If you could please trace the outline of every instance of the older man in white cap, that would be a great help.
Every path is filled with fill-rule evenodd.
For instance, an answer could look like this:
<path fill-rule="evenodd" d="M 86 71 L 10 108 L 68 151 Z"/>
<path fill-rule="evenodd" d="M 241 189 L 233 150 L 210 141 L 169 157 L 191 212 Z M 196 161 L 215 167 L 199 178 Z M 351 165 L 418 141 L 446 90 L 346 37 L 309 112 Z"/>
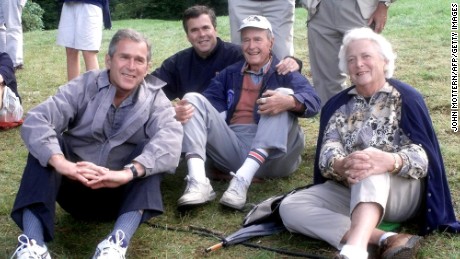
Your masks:
<path fill-rule="evenodd" d="M 217 75 L 203 94 L 191 93 L 186 94 L 183 99 L 194 107 L 193 112 L 177 115 L 185 118 L 183 147 L 188 169 L 186 190 L 178 202 L 178 207 L 199 205 L 213 200 L 216 195 L 205 172 L 206 153 L 218 167 L 229 172 L 233 177 L 228 188 L 220 200 L 220 204 L 236 209 L 242 209 L 246 203 L 248 188 L 254 176 L 262 178 L 273 178 L 287 176 L 293 173 L 299 166 L 304 145 L 304 134 L 298 123 L 298 117 L 311 117 L 318 113 L 320 106 L 320 100 L 306 78 L 297 72 L 282 75 L 277 73 L 275 65 L 279 62 L 272 54 L 274 39 L 271 25 L 264 16 L 248 16 L 240 27 L 242 48 L 245 59 L 226 68 Z"/>

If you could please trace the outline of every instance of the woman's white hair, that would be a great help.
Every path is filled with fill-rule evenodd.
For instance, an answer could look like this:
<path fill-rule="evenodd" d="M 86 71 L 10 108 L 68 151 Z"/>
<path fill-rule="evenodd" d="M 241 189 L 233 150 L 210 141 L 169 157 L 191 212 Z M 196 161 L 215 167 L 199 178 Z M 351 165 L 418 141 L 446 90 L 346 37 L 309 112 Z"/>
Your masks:
<path fill-rule="evenodd" d="M 353 41 L 360 40 L 369 40 L 375 43 L 380 53 L 384 59 L 387 63 L 385 67 L 385 78 L 391 78 L 394 72 L 396 55 L 393 51 L 392 47 L 388 40 L 381 35 L 376 33 L 370 28 L 362 27 L 364 28 L 357 28 L 349 30 L 344 36 L 342 45 L 339 52 L 339 69 L 343 72 L 349 75 L 347 64 L 347 59 L 346 54 L 348 47 Z"/>

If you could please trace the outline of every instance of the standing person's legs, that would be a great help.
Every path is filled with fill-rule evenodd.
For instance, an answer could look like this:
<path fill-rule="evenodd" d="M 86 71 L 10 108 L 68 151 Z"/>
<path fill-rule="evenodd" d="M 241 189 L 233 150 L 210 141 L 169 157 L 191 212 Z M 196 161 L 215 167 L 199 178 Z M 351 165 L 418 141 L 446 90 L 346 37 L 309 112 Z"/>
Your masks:
<path fill-rule="evenodd" d="M 264 16 L 268 19 L 271 24 L 273 31 L 275 39 L 273 50 L 274 55 L 281 60 L 288 56 L 294 56 L 294 32 L 295 10 L 295 0 L 275 0 L 273 1 L 261 1 L 262 9 L 260 14 Z"/>
<path fill-rule="evenodd" d="M 68 81 L 76 77 L 80 74 L 79 50 L 83 51 L 83 55 L 86 70 L 99 69 L 99 64 L 97 59 L 97 55 L 101 45 L 102 39 L 102 10 L 97 6 L 90 4 L 75 2 L 65 2 L 62 8 L 61 16 L 59 24 L 57 40 L 58 45 L 66 47 Z"/>
<path fill-rule="evenodd" d="M 351 28 L 366 26 L 367 21 L 363 19 L 356 1 L 352 0 L 330 0 L 319 3 L 317 14 L 310 18 L 307 24 L 308 36 L 308 42 L 309 56 L 312 76 L 315 89 L 321 99 L 322 107 L 333 96 L 342 90 L 345 86 L 346 76 L 342 73 L 338 67 L 338 56 L 344 33 Z"/>
<path fill-rule="evenodd" d="M 85 64 L 86 71 L 97 69 L 99 69 L 99 64 L 97 56 L 102 42 L 103 20 L 102 15 L 102 9 L 94 5 L 90 4 L 85 4 L 81 6 L 81 12 L 77 20 L 77 35 L 82 35 L 76 39 L 75 44 L 75 48 L 82 51 Z"/>
<path fill-rule="evenodd" d="M 66 55 L 67 74 L 67 78 L 69 81 L 76 77 L 80 74 L 80 69 L 79 52 L 75 45 L 75 38 L 79 36 L 76 35 L 76 25 L 75 21 L 77 16 L 77 6 L 81 4 L 76 2 L 65 2 L 62 7 L 61 14 L 59 22 L 56 44 L 65 47 Z"/>
<path fill-rule="evenodd" d="M 98 55 L 98 51 L 88 51 L 84 50 L 83 52 L 82 50 L 83 58 L 85 63 L 85 67 L 86 71 L 94 70 L 95 69 L 99 69 Z"/>
<path fill-rule="evenodd" d="M 66 47 L 66 52 L 67 72 L 67 77 L 69 81 L 77 77 L 80 73 L 80 64 L 79 51 L 76 49 L 68 47 Z"/>
<path fill-rule="evenodd" d="M 0 1 L 0 52 L 6 52 L 6 32 L 5 19 L 5 15 L 4 13 L 6 9 L 5 7 L 7 3 L 6 1 Z"/>
<path fill-rule="evenodd" d="M 235 44 L 241 44 L 241 36 L 238 30 L 242 23 L 242 20 L 246 18 L 251 15 L 262 15 L 261 10 L 263 1 L 236 0 L 228 0 L 228 8 L 230 24 L 230 28 L 231 42 Z"/>
<path fill-rule="evenodd" d="M 19 66 L 23 65 L 23 42 L 22 19 L 22 11 L 24 6 L 21 5 L 21 1 L 15 0 L 2 0 L 3 4 L 3 15 L 5 20 L 6 32 L 6 51 L 10 56 L 13 62 L 15 68 Z"/>

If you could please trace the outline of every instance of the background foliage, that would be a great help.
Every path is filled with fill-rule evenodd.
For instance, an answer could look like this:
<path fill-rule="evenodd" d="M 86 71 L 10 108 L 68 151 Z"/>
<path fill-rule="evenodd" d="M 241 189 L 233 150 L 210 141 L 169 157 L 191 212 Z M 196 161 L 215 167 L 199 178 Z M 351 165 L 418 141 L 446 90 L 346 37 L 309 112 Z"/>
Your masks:
<path fill-rule="evenodd" d="M 22 22 L 24 32 L 38 30 L 43 30 L 44 28 L 43 15 L 46 11 L 38 4 L 36 2 L 28 1 L 23 11 L 22 18 Z"/>
<path fill-rule="evenodd" d="M 111 16 L 113 20 L 132 19 L 157 19 L 174 20 L 181 19 L 182 12 L 188 7 L 197 4 L 207 5 L 213 7 L 218 16 L 228 15 L 227 4 L 227 0 L 109 0 L 111 12 Z M 48 30 L 57 28 L 59 22 L 62 3 L 57 0 L 30 0 L 27 2 L 35 4 L 27 4 L 24 13 L 32 12 L 37 8 L 41 8 L 44 12 L 36 15 L 33 19 L 23 15 L 23 18 L 26 24 L 34 24 L 23 27 L 25 31 L 39 30 L 43 29 Z M 298 6 L 300 0 L 296 0 Z M 35 25 L 35 23 L 43 25 Z"/>
<path fill-rule="evenodd" d="M 197 4 L 204 4 L 213 7 L 217 15 L 227 15 L 227 0 L 140 0 L 109 0 L 112 20 L 133 19 L 157 19 L 174 20 L 181 19 L 182 12 L 188 7 Z M 43 30 L 55 29 L 58 27 L 62 5 L 61 1 L 53 0 L 29 0 L 24 10 L 23 17 L 24 31 Z M 32 19 L 28 13 L 37 13 Z M 37 8 L 44 11 L 38 14 Z"/>

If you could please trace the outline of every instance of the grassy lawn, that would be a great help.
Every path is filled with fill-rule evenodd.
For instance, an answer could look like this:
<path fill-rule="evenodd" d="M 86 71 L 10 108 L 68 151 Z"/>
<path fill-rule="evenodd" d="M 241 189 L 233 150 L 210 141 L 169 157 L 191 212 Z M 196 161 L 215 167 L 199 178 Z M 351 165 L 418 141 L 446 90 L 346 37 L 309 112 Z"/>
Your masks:
<path fill-rule="evenodd" d="M 442 149 L 456 214 L 460 216 L 460 162 L 458 158 L 460 134 L 450 131 L 450 2 L 446 0 L 406 0 L 397 2 L 390 7 L 389 19 L 384 34 L 392 43 L 397 53 L 395 77 L 416 87 L 425 96 Z M 175 175 L 168 175 L 162 185 L 166 213 L 141 226 L 133 238 L 127 254 L 128 258 L 287 258 L 291 256 L 240 245 L 225 248 L 208 254 L 204 253 L 204 249 L 218 242 L 218 238 L 201 234 L 197 229 L 203 228 L 225 236 L 239 229 L 245 213 L 228 210 L 221 207 L 218 200 L 227 187 L 228 182 L 212 182 L 218 197 L 214 202 L 184 214 L 179 214 L 176 209 L 176 202 L 184 190 L 185 169 L 181 166 Z M 18 72 L 19 89 L 26 111 L 55 93 L 58 87 L 66 82 L 66 65 L 64 49 L 56 45 L 56 31 L 25 33 L 25 69 Z M 25 164 L 27 151 L 19 135 L 19 129 L 0 132 L 0 258 L 9 258 L 14 250 L 20 230 L 9 217 Z M 56 219 L 56 239 L 48 245 L 54 258 L 89 258 L 100 240 L 111 231 L 113 223 L 88 223 L 75 220 L 59 208 Z M 115 21 L 112 31 L 104 31 L 103 45 L 99 59 L 102 67 L 110 38 L 117 29 L 129 27 L 145 33 L 153 43 L 153 67 L 159 66 L 164 59 L 178 51 L 189 46 L 180 21 L 142 20 Z M 268 181 L 252 185 L 248 194 L 248 203 L 255 203 L 271 196 L 311 182 L 314 152 L 319 120 L 315 118 L 301 120 L 306 134 L 306 145 L 301 166 L 297 172 L 288 178 Z M 335 251 L 327 243 L 284 232 L 270 237 L 255 238 L 250 241 L 263 246 L 331 258 Z M 460 236 L 443 233 L 435 233 L 426 237 L 419 258 L 460 258 Z M 307 39 L 305 23 L 307 17 L 306 10 L 299 8 L 296 12 L 295 37 L 295 55 L 304 61 L 303 73 L 311 80 L 308 60 Z M 228 17 L 218 17 L 218 33 L 223 40 L 230 40 Z M 416 227 L 408 224 L 402 226 L 404 232 L 417 233 Z"/>

